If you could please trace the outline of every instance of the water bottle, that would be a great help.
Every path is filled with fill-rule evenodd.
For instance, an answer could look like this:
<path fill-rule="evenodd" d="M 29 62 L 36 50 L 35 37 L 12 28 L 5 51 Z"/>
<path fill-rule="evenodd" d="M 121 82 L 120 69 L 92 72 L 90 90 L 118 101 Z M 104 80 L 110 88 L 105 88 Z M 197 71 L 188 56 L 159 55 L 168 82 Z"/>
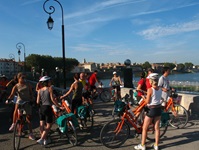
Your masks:
<path fill-rule="evenodd" d="M 70 106 L 70 105 L 66 99 L 65 102 L 68 107 Z"/>
<path fill-rule="evenodd" d="M 57 107 L 54 105 L 52 105 L 53 110 L 54 112 L 58 112 Z"/>

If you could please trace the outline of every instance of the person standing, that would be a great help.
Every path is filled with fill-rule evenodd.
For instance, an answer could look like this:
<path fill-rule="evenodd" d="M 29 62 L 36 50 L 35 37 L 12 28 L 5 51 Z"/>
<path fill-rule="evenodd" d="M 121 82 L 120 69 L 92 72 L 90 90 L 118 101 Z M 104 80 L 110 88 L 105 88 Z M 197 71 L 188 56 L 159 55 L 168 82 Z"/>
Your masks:
<path fill-rule="evenodd" d="M 163 92 L 162 93 L 162 97 L 163 101 L 162 106 L 165 106 L 170 93 L 170 92 L 169 78 L 168 77 L 170 73 L 170 68 L 168 67 L 163 67 L 162 74 L 162 75 L 159 79 L 158 86 L 160 86 Z"/>
<path fill-rule="evenodd" d="M 146 81 L 146 85 L 147 89 L 151 88 L 151 85 L 149 81 L 149 78 L 148 78 L 151 73 L 154 73 L 154 69 L 150 68 L 148 68 L 147 71 L 148 75 L 147 73 Z"/>
<path fill-rule="evenodd" d="M 28 123 L 29 131 L 29 139 L 34 140 L 35 140 L 35 137 L 32 132 L 32 122 L 31 124 L 32 118 L 32 107 L 30 103 L 33 102 L 33 97 L 32 88 L 30 84 L 26 82 L 25 78 L 25 74 L 24 74 L 20 72 L 17 76 L 18 82 L 12 89 L 10 96 L 7 98 L 12 100 L 16 93 L 17 95 L 17 100 L 15 106 L 15 108 L 13 116 L 13 122 L 10 128 L 9 127 L 9 131 L 12 131 L 14 128 L 17 118 L 17 112 L 19 104 L 20 103 L 26 101 L 31 102 L 26 104 L 25 104 L 24 108 L 26 112 L 26 118 Z"/>
<path fill-rule="evenodd" d="M 68 92 L 59 98 L 62 99 L 63 99 L 68 96 L 73 92 L 72 101 L 72 105 L 71 109 L 72 113 L 76 114 L 76 110 L 78 106 L 82 105 L 82 93 L 83 85 L 79 80 L 79 75 L 77 74 L 75 74 L 73 78 L 74 78 L 74 82 L 72 83 Z"/>
<path fill-rule="evenodd" d="M 158 150 L 159 139 L 160 135 L 160 127 L 159 127 L 161 116 L 161 99 L 162 91 L 160 87 L 158 85 L 158 74 L 154 73 L 153 73 L 149 75 L 149 81 L 152 87 L 147 90 L 147 95 L 145 101 L 147 104 L 148 110 L 144 119 L 144 121 L 142 131 L 142 137 L 141 144 L 138 145 L 134 147 L 137 150 L 146 150 L 146 146 L 145 146 L 147 134 L 148 128 L 152 121 L 153 120 L 154 120 L 155 130 L 155 142 L 153 146 L 154 148 L 154 150 Z"/>
<path fill-rule="evenodd" d="M 3 74 L 0 78 L 0 102 L 6 102 L 3 100 L 5 100 L 7 93 L 7 86 L 6 86 L 9 81 L 8 80 L 6 76 L 4 75 Z"/>
<path fill-rule="evenodd" d="M 145 72 L 142 72 L 140 78 L 140 80 L 138 82 L 137 89 L 136 90 L 138 91 L 137 98 L 138 103 L 139 102 L 143 96 L 145 93 L 146 95 L 147 90 L 146 81 L 146 76 Z"/>
<path fill-rule="evenodd" d="M 61 107 L 55 99 L 53 94 L 53 90 L 51 84 L 51 78 L 47 76 L 43 76 L 39 81 L 42 85 L 42 89 L 41 87 L 38 91 L 37 98 L 37 104 L 40 105 L 40 110 L 39 114 L 40 118 L 40 130 L 41 136 L 39 140 L 37 140 L 37 143 L 44 145 L 46 145 L 50 142 L 47 139 L 47 135 L 50 130 L 51 127 L 53 122 L 53 118 L 52 103 L 56 105 L 56 106 L 61 108 Z"/>

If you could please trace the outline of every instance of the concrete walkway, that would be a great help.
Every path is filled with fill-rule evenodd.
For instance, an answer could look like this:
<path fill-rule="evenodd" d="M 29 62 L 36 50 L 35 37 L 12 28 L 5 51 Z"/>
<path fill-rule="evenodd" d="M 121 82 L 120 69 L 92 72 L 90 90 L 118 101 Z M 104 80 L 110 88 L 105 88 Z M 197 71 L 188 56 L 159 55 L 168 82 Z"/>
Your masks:
<path fill-rule="evenodd" d="M 93 130 L 89 133 L 86 133 L 79 130 L 77 131 L 78 137 L 78 145 L 73 147 L 66 139 L 60 139 L 56 132 L 53 132 L 51 136 L 52 143 L 45 147 L 40 145 L 35 142 L 37 141 L 31 141 L 25 137 L 21 141 L 21 148 L 19 149 L 26 150 L 63 150 L 67 149 L 76 150 L 97 150 L 95 149 L 104 150 L 109 150 L 101 144 L 99 137 L 101 129 L 106 122 L 112 119 L 111 115 L 111 111 L 113 107 L 113 102 L 106 103 L 100 102 L 102 101 L 96 100 L 94 105 L 96 113 L 95 118 L 94 116 L 95 121 Z M 191 116 L 190 120 L 185 129 L 175 129 L 170 126 L 168 130 L 165 135 L 161 140 L 160 145 L 160 149 L 169 150 L 199 150 L 199 120 L 198 116 Z M 1 119 L 0 128 L 0 149 L 5 150 L 12 150 L 12 132 L 8 132 L 8 129 L 11 123 L 9 120 L 10 108 L 0 103 L 0 121 Z M 140 137 L 135 138 L 131 135 L 127 141 L 119 148 L 116 149 L 121 150 L 132 150 L 135 145 L 140 143 Z M 39 123 L 38 114 L 34 112 L 34 123 L 33 125 L 34 129 L 34 133 L 39 139 L 39 127 L 38 129 Z M 150 147 L 151 143 L 147 142 L 147 149 L 153 149 Z M 55 131 L 56 125 L 53 125 L 52 131 Z"/>

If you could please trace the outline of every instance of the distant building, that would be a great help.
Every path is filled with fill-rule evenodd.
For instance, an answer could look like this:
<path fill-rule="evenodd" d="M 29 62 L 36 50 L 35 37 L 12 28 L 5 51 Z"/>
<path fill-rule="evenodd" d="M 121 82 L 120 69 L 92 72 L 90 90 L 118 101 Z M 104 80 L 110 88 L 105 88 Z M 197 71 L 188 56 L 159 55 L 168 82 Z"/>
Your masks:
<path fill-rule="evenodd" d="M 17 61 L 16 63 L 13 59 L 0 59 L 0 74 L 3 74 L 7 76 L 12 76 L 18 72 L 22 70 L 23 66 L 23 65 L 21 62 L 20 65 Z"/>

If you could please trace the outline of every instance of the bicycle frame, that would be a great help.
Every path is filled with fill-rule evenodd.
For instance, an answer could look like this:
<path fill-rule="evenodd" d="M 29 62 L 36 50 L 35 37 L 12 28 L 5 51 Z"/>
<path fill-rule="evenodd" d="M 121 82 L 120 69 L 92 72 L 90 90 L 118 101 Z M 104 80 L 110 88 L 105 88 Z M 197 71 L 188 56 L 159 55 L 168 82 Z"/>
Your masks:
<path fill-rule="evenodd" d="M 123 114 L 121 118 L 121 123 L 120 121 L 117 127 L 114 132 L 116 132 L 117 135 L 120 132 L 125 121 L 126 118 L 130 124 L 134 127 L 137 132 L 137 133 L 141 133 L 142 131 L 142 124 L 139 126 L 136 124 L 138 116 L 139 116 L 142 110 L 146 104 L 147 103 L 143 100 L 137 108 L 136 106 L 136 108 L 133 112 L 135 116 L 132 115 L 128 110 L 129 110 L 128 107 L 129 107 L 128 104 L 124 107 L 127 107 L 125 108 L 125 112 Z"/>
<path fill-rule="evenodd" d="M 165 108 L 164 106 L 164 111 L 167 112 L 168 112 L 171 107 L 172 112 L 176 114 L 174 115 L 178 115 L 176 113 L 176 111 L 174 106 L 173 97 L 170 97 L 167 103 L 166 104 Z"/>

